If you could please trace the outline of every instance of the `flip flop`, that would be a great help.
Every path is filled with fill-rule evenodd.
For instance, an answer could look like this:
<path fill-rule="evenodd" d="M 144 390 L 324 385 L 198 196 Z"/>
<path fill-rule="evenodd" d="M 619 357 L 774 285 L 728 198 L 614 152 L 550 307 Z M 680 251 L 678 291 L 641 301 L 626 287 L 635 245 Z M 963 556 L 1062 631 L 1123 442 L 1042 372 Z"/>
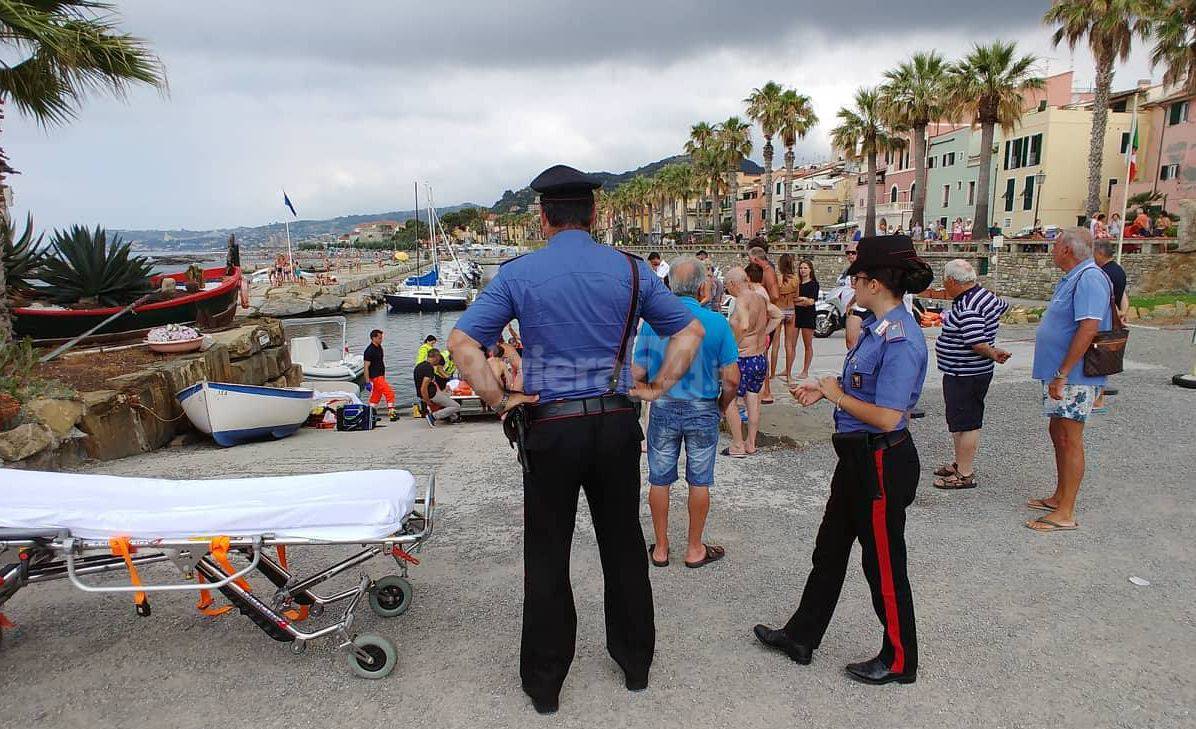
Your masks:
<path fill-rule="evenodd" d="M 768 399 L 762 399 L 761 402 L 762 405 L 774 404 L 775 402 L 775 398 L 770 398 Z"/>
<path fill-rule="evenodd" d="M 1075 523 L 1070 525 L 1061 524 L 1043 517 L 1026 522 L 1025 526 L 1032 530 L 1046 533 L 1058 531 L 1067 531 L 1079 529 L 1079 524 Z M 1033 526 L 1033 524 L 1040 524 L 1045 525 L 1049 528 L 1042 528 Z"/>
<path fill-rule="evenodd" d="M 1029 508 L 1048 512 L 1052 512 L 1056 510 L 1057 506 L 1050 506 L 1045 499 L 1039 498 L 1031 499 L 1026 502 L 1026 506 Z"/>
<path fill-rule="evenodd" d="M 715 545 L 704 544 L 705 550 L 705 556 L 702 560 L 695 562 L 685 561 L 685 567 L 693 569 L 699 568 L 708 564 L 719 560 L 726 556 L 726 552 L 723 547 Z"/>
<path fill-rule="evenodd" d="M 721 455 L 726 456 L 733 458 L 745 458 L 749 455 L 746 453 L 736 453 L 731 451 L 729 446 L 721 451 L 720 452 Z"/>
<path fill-rule="evenodd" d="M 666 550 L 666 559 L 662 561 L 658 561 L 652 556 L 654 552 L 656 544 L 652 544 L 648 547 L 648 551 L 650 560 L 655 567 L 665 567 L 669 566 L 670 562 L 668 555 L 670 550 Z"/>

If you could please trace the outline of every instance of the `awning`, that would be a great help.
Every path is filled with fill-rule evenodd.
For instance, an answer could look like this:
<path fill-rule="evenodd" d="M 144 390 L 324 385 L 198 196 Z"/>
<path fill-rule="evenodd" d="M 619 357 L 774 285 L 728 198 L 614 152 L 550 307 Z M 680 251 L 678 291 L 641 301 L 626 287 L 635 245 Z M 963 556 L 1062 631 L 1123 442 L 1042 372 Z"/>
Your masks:
<path fill-rule="evenodd" d="M 859 227 L 859 224 L 855 222 L 847 222 L 823 227 L 822 226 L 821 230 L 839 230 Z"/>

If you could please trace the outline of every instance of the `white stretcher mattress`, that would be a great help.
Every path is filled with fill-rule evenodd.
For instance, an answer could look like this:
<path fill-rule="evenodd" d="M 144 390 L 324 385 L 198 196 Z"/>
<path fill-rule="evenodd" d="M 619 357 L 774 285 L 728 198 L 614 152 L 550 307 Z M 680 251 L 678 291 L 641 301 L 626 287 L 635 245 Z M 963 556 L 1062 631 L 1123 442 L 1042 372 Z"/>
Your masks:
<path fill-rule="evenodd" d="M 69 529 L 74 537 L 101 540 L 117 536 L 150 539 L 183 539 L 195 537 L 273 535 L 277 537 L 338 541 L 368 540 L 386 537 L 398 531 L 414 506 L 417 490 L 414 477 L 404 470 L 375 470 L 290 476 L 205 480 L 177 480 L 27 471 L 0 469 L 0 527 Z"/>

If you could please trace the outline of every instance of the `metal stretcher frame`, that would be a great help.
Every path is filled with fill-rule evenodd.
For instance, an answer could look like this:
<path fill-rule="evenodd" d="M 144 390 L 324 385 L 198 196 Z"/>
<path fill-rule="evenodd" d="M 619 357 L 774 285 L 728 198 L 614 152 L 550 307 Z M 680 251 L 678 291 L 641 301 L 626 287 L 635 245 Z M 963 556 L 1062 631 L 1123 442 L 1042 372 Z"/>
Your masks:
<path fill-rule="evenodd" d="M 433 535 L 436 479 L 434 474 L 427 478 L 423 497 L 415 500 L 416 509 L 405 518 L 401 530 L 383 538 L 331 540 L 292 537 L 278 538 L 270 534 L 226 538 L 229 553 L 238 553 L 249 560 L 247 565 L 230 573 L 213 556 L 210 542 L 199 539 L 126 539 L 130 557 L 115 556 L 109 539 L 78 539 L 65 530 L 0 529 L 0 607 L 25 585 L 66 578 L 78 589 L 94 593 L 138 593 L 218 590 L 239 610 L 274 640 L 291 643 L 294 653 L 302 653 L 309 641 L 335 635 L 338 649 L 347 649 L 349 668 L 363 678 L 382 678 L 393 670 L 398 658 L 393 642 L 379 635 L 349 635 L 357 608 L 366 596 L 374 612 L 383 617 L 399 616 L 409 608 L 413 589 L 407 579 L 408 563 L 419 563 L 414 556 Z M 360 545 L 363 550 L 301 580 L 264 552 L 266 548 L 343 546 Z M 100 585 L 86 583 L 82 577 L 167 561 L 172 561 L 184 576 L 184 581 L 162 584 Z M 375 580 L 363 575 L 356 586 L 330 595 L 321 595 L 311 588 L 387 552 L 393 556 L 402 573 Z M 320 616 L 327 605 L 348 600 L 344 613 L 337 621 L 312 631 L 300 629 L 289 613 L 297 605 L 302 615 Z M 243 578 L 256 571 L 277 587 L 268 604 L 244 585 Z M 148 602 L 138 603 L 138 613 L 149 616 Z M 7 565 L 14 552 L 17 561 Z"/>

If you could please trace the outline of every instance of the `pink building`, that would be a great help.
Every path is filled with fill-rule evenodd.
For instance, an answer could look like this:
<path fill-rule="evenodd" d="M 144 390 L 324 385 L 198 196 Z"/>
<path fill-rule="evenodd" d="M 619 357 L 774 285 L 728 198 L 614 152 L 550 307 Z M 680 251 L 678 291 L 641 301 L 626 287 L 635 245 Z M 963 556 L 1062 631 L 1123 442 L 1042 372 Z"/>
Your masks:
<path fill-rule="evenodd" d="M 738 232 L 748 239 L 762 233 L 764 229 L 763 198 L 761 187 L 761 183 L 758 179 L 755 183 L 747 185 L 741 185 L 739 189 L 739 198 L 735 204 L 735 214 Z"/>
<path fill-rule="evenodd" d="M 1128 193 L 1130 197 L 1143 193 L 1153 192 L 1162 196 L 1158 203 L 1170 211 L 1178 210 L 1178 201 L 1196 198 L 1196 108 L 1196 94 L 1177 92 L 1143 105 L 1139 117 L 1139 148 L 1137 154 L 1137 177 L 1130 183 Z M 1118 212 L 1126 196 L 1125 186 L 1119 183 L 1111 187 L 1110 204 Z"/>

